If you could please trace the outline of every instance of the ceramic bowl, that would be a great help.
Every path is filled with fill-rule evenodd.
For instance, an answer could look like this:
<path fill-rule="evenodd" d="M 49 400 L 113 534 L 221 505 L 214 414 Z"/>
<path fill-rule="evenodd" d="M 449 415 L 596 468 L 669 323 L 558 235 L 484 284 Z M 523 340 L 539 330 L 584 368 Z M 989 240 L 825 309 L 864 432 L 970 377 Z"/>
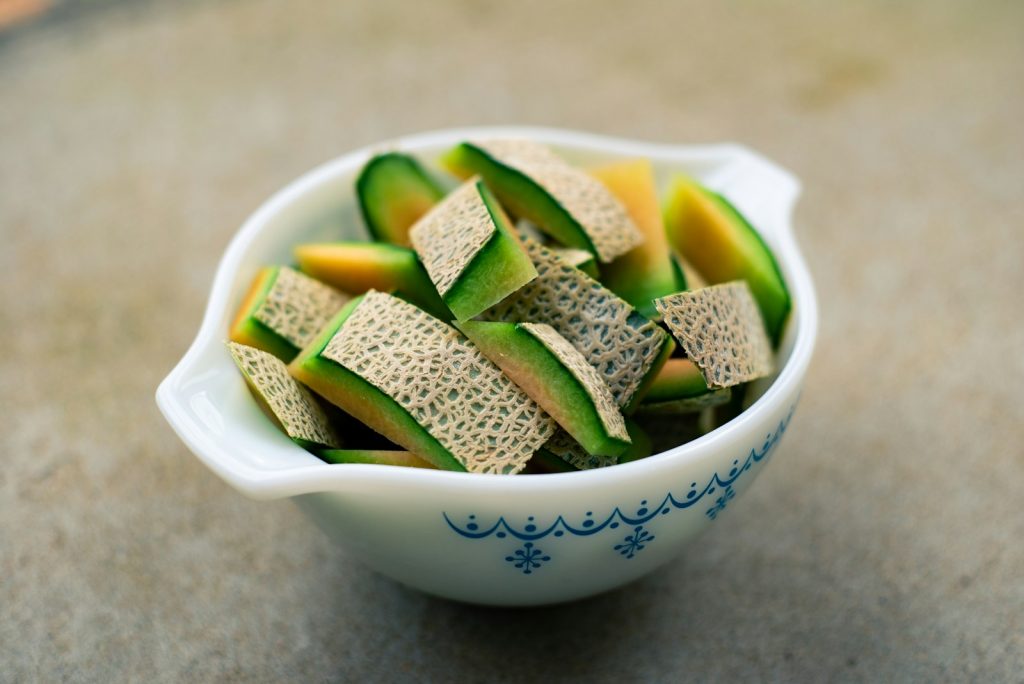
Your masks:
<path fill-rule="evenodd" d="M 292 498 L 322 529 L 370 567 L 402 583 L 441 597 L 482 604 L 524 606 L 567 601 L 615 588 L 645 575 L 680 553 L 689 541 L 730 511 L 778 447 L 795 411 L 815 342 L 817 315 L 813 285 L 792 233 L 791 214 L 800 186 L 792 174 L 739 145 L 683 146 L 642 143 L 561 130 L 503 127 L 454 129 L 411 136 L 352 152 L 313 170 L 277 193 L 249 218 L 232 241 L 219 266 L 202 325 L 193 345 L 157 390 L 157 402 L 169 423 L 192 452 L 230 485 L 253 499 Z M 757 225 L 776 255 L 793 296 L 794 307 L 778 357 L 779 370 L 753 404 L 737 418 L 695 440 L 646 459 L 609 468 L 560 474 L 497 476 L 357 464 L 329 465 L 293 444 L 267 420 L 249 394 L 224 345 L 230 318 L 257 270 L 266 263 L 289 263 L 294 243 L 365 238 L 352 188 L 359 169 L 376 150 L 398 148 L 432 163 L 440 153 L 461 140 L 524 136 L 550 145 L 573 162 L 585 164 L 638 156 L 651 159 L 662 185 L 673 171 L 685 171 L 728 197 Z"/>

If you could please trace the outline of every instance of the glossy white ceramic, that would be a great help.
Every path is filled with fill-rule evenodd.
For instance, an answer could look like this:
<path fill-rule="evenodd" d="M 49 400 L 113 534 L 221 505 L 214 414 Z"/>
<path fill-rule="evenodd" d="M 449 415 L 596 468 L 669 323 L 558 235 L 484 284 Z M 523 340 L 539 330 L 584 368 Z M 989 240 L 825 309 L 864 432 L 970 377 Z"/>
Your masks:
<path fill-rule="evenodd" d="M 792 174 L 739 145 L 684 146 L 643 143 L 553 129 L 502 127 L 454 129 L 415 135 L 352 152 L 311 171 L 276 194 L 246 221 L 220 262 L 201 329 L 188 352 L 158 388 L 156 400 L 169 423 L 185 443 L 210 469 L 245 495 L 259 499 L 290 497 L 326 532 L 367 565 L 400 582 L 439 596 L 484 604 L 525 606 L 567 601 L 617 587 L 646 574 L 678 554 L 687 543 L 729 509 L 735 498 L 748 488 L 776 448 L 793 415 L 815 343 L 817 315 L 814 287 L 792 233 L 791 214 L 800 186 Z M 327 465 L 292 443 L 268 422 L 248 393 L 223 344 L 231 316 L 258 268 L 267 263 L 291 262 L 291 246 L 303 241 L 363 238 L 353 191 L 354 177 L 371 154 L 387 147 L 407 151 L 432 164 L 437 155 L 461 140 L 522 136 L 549 144 L 573 162 L 591 163 L 629 157 L 651 158 L 662 185 L 673 171 L 684 171 L 724 194 L 752 220 L 777 256 L 793 296 L 794 308 L 779 355 L 780 370 L 748 411 L 697 440 L 637 462 L 591 471 L 544 475 L 490 476 L 371 465 Z"/>

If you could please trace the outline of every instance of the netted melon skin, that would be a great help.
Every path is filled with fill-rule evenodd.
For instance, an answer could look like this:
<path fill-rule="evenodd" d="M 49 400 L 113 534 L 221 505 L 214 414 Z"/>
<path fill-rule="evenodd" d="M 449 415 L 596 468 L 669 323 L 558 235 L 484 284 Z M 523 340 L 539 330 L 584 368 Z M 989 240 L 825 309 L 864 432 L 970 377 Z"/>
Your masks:
<path fill-rule="evenodd" d="M 288 436 L 294 440 L 331 448 L 338 448 L 341 441 L 330 424 L 326 415 L 311 394 L 290 375 L 286 366 L 279 358 L 256 348 L 228 341 L 227 345 L 233 359 L 247 381 L 269 408 Z"/>
<path fill-rule="evenodd" d="M 405 301 L 373 290 L 366 295 L 319 355 L 349 370 L 391 398 L 470 472 L 508 474 L 521 471 L 530 457 L 554 433 L 554 421 L 455 329 Z"/>
<path fill-rule="evenodd" d="M 536 270 L 509 226 L 504 213 L 479 179 L 475 177 L 456 189 L 410 229 L 410 239 L 431 280 L 447 306 L 458 320 L 469 320 L 537 276 Z"/>
<path fill-rule="evenodd" d="M 689 357 L 702 372 L 708 387 L 717 389 L 735 386 L 770 374 L 773 369 L 771 346 L 760 311 L 745 281 L 735 281 L 692 291 L 680 293 L 656 300 L 655 304 L 663 316 L 664 321 Z"/>
<path fill-rule="evenodd" d="M 589 364 L 597 369 L 609 387 L 618 406 L 624 407 L 629 405 L 646 377 L 655 369 L 665 344 L 670 343 L 664 330 L 639 314 L 626 302 L 586 274 L 565 262 L 549 249 L 525 237 L 523 243 L 538 272 L 538 277 L 483 314 L 482 319 L 507 322 L 535 322 L 548 324 L 584 355 Z"/>
<path fill-rule="evenodd" d="M 339 311 L 349 298 L 319 281 L 282 265 L 267 295 L 252 314 L 255 319 L 299 349 L 305 347 L 328 321 Z"/>
<path fill-rule="evenodd" d="M 492 221 L 490 213 L 480 194 L 478 186 L 479 179 L 474 177 L 458 188 L 433 208 L 410 229 L 411 242 L 441 297 L 447 295 L 460 276 L 497 229 Z"/>
<path fill-rule="evenodd" d="M 596 179 L 566 162 L 547 147 L 532 141 L 515 139 L 511 140 L 491 140 L 469 143 L 489 156 L 493 161 L 529 179 L 555 201 L 576 223 L 590 241 L 598 258 L 603 262 L 609 262 L 642 243 L 644 238 L 623 205 Z"/>
<path fill-rule="evenodd" d="M 628 442 L 629 438 L 624 419 L 609 388 L 597 370 L 587 362 L 586 358 L 550 325 L 538 323 L 524 323 L 520 325 L 546 348 L 572 375 L 579 383 L 590 399 L 605 431 L 609 436 Z"/>

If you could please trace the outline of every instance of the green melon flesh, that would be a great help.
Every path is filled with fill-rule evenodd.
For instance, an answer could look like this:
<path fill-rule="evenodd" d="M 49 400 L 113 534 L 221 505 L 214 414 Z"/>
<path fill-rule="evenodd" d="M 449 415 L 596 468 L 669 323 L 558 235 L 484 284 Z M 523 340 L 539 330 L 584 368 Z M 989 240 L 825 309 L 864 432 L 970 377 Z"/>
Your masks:
<path fill-rule="evenodd" d="M 359 242 L 308 243 L 294 247 L 294 255 L 301 271 L 341 290 L 353 294 L 361 294 L 372 289 L 385 292 L 392 291 L 443 320 L 451 320 L 451 313 L 438 294 L 425 270 L 412 249 L 381 243 Z"/>
<path fill-rule="evenodd" d="M 691 179 L 679 175 L 673 181 L 664 210 L 667 235 L 673 247 L 712 285 L 741 279 L 747 282 L 764 318 L 766 329 L 773 345 L 778 347 L 791 306 L 790 295 L 775 258 L 757 231 L 725 198 L 703 187 Z"/>
<path fill-rule="evenodd" d="M 663 401 L 696 396 L 710 392 L 699 368 L 690 359 L 674 358 L 668 360 L 658 373 L 651 385 L 644 399 L 644 403 Z"/>
<path fill-rule="evenodd" d="M 637 312 L 626 302 L 595 280 L 557 256 L 554 252 L 535 241 L 524 237 L 523 242 L 538 271 L 539 277 L 487 311 L 482 319 L 505 322 L 536 322 L 550 325 L 582 353 L 589 363 L 603 374 L 624 414 L 629 415 L 639 403 L 662 365 L 676 348 L 675 340 L 661 328 Z"/>
<path fill-rule="evenodd" d="M 545 345 L 520 324 L 478 321 L 466 321 L 455 324 L 470 340 L 531 398 L 553 417 L 589 454 L 617 456 L 629 448 L 630 442 L 610 434 L 600 416 L 597 406 L 580 381 Z"/>
<path fill-rule="evenodd" d="M 401 153 L 391 152 L 375 156 L 364 166 L 356 182 L 356 191 L 361 212 L 370 234 L 374 240 L 409 247 L 408 229 L 444 196 L 444 190 L 420 165 L 413 157 Z"/>
<path fill-rule="evenodd" d="M 627 418 L 626 422 L 628 431 L 632 441 L 630 448 L 623 453 L 619 458 L 619 463 L 631 462 L 645 458 L 652 454 L 652 440 L 645 430 L 635 421 Z"/>
<path fill-rule="evenodd" d="M 289 370 L 295 378 L 366 425 L 441 469 L 448 470 L 465 471 L 465 467 L 433 437 L 395 400 L 355 373 L 335 362 L 321 356 L 324 349 L 363 299 L 358 297 L 347 304 L 307 348 L 302 351 L 289 366 Z"/>
<path fill-rule="evenodd" d="M 639 159 L 618 162 L 590 170 L 593 175 L 624 205 L 645 238 L 643 243 L 602 268 L 602 283 L 631 304 L 643 315 L 652 319 L 661 318 L 653 304 L 654 299 L 685 290 L 687 286 L 685 276 L 673 258 L 666 236 L 652 166 L 648 160 Z"/>
<path fill-rule="evenodd" d="M 393 450 L 353 449 L 321 449 L 317 453 L 322 459 L 333 464 L 362 464 L 385 465 L 433 469 L 435 466 L 408 451 Z"/>
<path fill-rule="evenodd" d="M 597 249 L 579 222 L 562 207 L 557 200 L 525 174 L 501 163 L 480 147 L 465 141 L 442 156 L 441 163 L 452 173 L 464 179 L 478 173 L 494 192 L 501 204 L 516 216 L 527 219 L 564 245 L 584 249 L 597 255 Z"/>
<path fill-rule="evenodd" d="M 486 207 L 492 232 L 489 238 L 469 260 L 450 286 L 441 295 L 445 304 L 458 320 L 467 320 L 476 316 L 535 278 L 537 271 L 515 235 L 503 210 L 483 183 L 478 181 L 474 188 L 465 188 L 466 192 Z M 448 257 L 452 252 L 445 244 L 446 234 L 433 235 L 440 243 L 434 248 L 440 250 L 442 258 L 442 267 L 451 267 Z M 417 240 L 421 239 L 417 233 L 415 242 L 417 251 L 429 274 L 433 275 L 430 261 Z M 444 205 L 438 207 L 438 219 L 445 219 Z M 431 222 L 431 216 L 424 221 Z"/>
<path fill-rule="evenodd" d="M 730 400 L 732 392 L 728 389 L 713 390 L 708 387 L 701 371 L 689 358 L 672 358 L 667 361 L 653 381 L 643 401 L 636 412 L 643 415 L 690 413 L 725 404 Z"/>

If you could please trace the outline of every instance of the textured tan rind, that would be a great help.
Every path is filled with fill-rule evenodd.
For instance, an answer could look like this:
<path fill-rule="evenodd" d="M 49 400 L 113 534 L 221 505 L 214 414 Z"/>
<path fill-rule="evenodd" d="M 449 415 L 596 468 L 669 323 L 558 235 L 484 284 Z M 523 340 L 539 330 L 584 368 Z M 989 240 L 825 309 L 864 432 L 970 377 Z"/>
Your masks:
<path fill-rule="evenodd" d="M 336 449 L 340 444 L 340 440 L 331 426 L 324 412 L 307 389 L 298 383 L 289 373 L 285 364 L 275 356 L 252 347 L 228 341 L 228 348 L 236 364 L 249 384 L 270 409 L 290 438 L 303 440 Z"/>
<path fill-rule="evenodd" d="M 587 235 L 594 247 L 600 260 L 607 263 L 624 254 L 643 242 L 644 237 L 623 205 L 597 180 L 588 174 L 568 164 L 544 145 L 526 140 L 491 140 L 474 144 L 500 163 L 517 171 L 531 179 L 560 204 L 576 221 Z"/>
<path fill-rule="evenodd" d="M 567 263 L 577 268 L 593 259 L 593 255 L 586 250 L 575 248 L 561 247 L 563 248 L 552 248 L 552 252 L 559 258 L 563 260 Z"/>
<path fill-rule="evenodd" d="M 553 328 L 546 323 L 521 323 L 521 328 L 527 331 L 555 356 L 562 365 L 575 377 L 591 400 L 606 433 L 611 436 L 628 442 L 630 439 L 624 419 L 607 384 L 597 371 L 578 350 Z"/>
<path fill-rule="evenodd" d="M 760 312 L 747 284 L 743 281 L 734 281 L 693 291 L 679 293 L 655 300 L 655 305 L 662 314 L 665 322 L 685 351 L 701 371 L 709 388 L 730 387 L 771 374 L 773 367 L 771 347 Z"/>
<path fill-rule="evenodd" d="M 411 228 L 409 234 L 412 245 L 427 271 L 439 294 L 445 296 L 475 256 L 497 229 L 478 188 L 479 178 L 474 176 L 436 205 Z"/>
<path fill-rule="evenodd" d="M 554 436 L 543 446 L 547 450 L 579 469 L 584 470 L 610 466 L 617 464 L 618 458 L 614 456 L 598 456 L 587 453 L 579 443 L 567 432 L 559 427 Z"/>
<path fill-rule="evenodd" d="M 513 473 L 520 471 L 535 451 L 551 437 L 556 423 L 455 329 L 406 302 L 386 294 L 370 290 L 320 354 L 348 369 L 391 397 L 471 473 Z"/>
<path fill-rule="evenodd" d="M 263 301 L 254 313 L 253 317 L 300 349 L 305 347 L 350 298 L 319 281 L 282 265 L 274 282 Z"/>
<path fill-rule="evenodd" d="M 626 302 L 583 272 L 565 262 L 548 249 L 533 240 L 524 238 L 523 242 L 538 272 L 538 277 L 483 314 L 484 319 L 511 322 L 538 322 L 550 325 L 586 358 L 587 362 L 596 369 L 609 387 L 618 406 L 626 406 L 657 359 L 666 335 L 661 328 L 641 316 Z"/>

